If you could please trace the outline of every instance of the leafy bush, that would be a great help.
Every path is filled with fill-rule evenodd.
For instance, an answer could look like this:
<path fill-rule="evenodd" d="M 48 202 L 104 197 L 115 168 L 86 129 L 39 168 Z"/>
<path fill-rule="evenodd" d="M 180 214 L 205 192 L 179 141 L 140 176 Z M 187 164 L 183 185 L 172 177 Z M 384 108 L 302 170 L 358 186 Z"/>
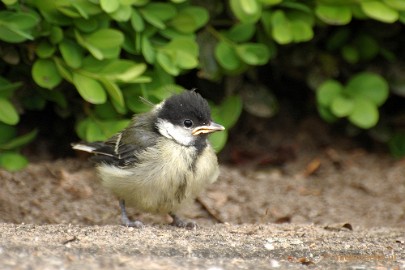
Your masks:
<path fill-rule="evenodd" d="M 140 96 L 157 104 L 173 92 L 182 91 L 175 78 L 197 68 L 199 78 L 220 82 L 225 76 L 234 76 L 277 61 L 282 55 L 287 64 L 286 74 L 302 67 L 304 76 L 301 80 L 317 92 L 319 112 L 329 121 L 335 117 L 346 117 L 354 124 L 363 128 L 371 128 L 379 119 L 379 108 L 388 96 L 387 80 L 382 73 L 359 72 L 379 56 L 395 62 L 395 55 L 374 32 L 346 26 L 356 22 L 377 21 L 388 24 L 387 28 L 405 21 L 405 2 L 398 0 L 382 0 L 370 1 L 338 0 L 301 1 L 289 0 L 249 0 L 205 1 L 174 0 L 163 2 L 148 0 L 30 0 L 26 1 L 2 0 L 3 7 L 0 13 L 0 46 L 2 75 L 0 82 L 0 166 L 11 170 L 23 167 L 26 163 L 25 158 L 18 154 L 21 147 L 35 138 L 37 129 L 19 136 L 16 127 L 22 114 L 36 110 L 41 111 L 49 104 L 53 105 L 56 114 L 63 118 L 70 117 L 77 119 L 76 132 L 81 139 L 89 141 L 103 140 L 127 125 L 131 114 L 144 112 L 149 109 L 139 98 Z M 217 121 L 229 128 L 237 121 L 242 109 L 242 96 L 232 92 L 225 96 L 221 104 L 213 104 L 213 114 Z M 226 143 L 227 132 L 213 135 L 212 141 L 219 151 Z M 345 87 L 338 82 L 343 79 L 349 81 Z M 293 53 L 284 55 L 284 48 L 290 49 Z M 345 70 L 345 76 L 335 70 Z M 314 60 L 320 63 L 311 68 Z"/>
<path fill-rule="evenodd" d="M 381 76 L 367 72 L 363 72 L 352 77 L 345 87 L 336 80 L 328 80 L 321 84 L 317 90 L 317 98 L 319 111 L 322 117 L 328 121 L 334 121 L 338 118 L 343 117 L 348 117 L 349 121 L 355 125 L 365 129 L 370 128 L 376 125 L 379 118 L 378 107 L 384 103 L 388 97 L 388 84 Z"/>

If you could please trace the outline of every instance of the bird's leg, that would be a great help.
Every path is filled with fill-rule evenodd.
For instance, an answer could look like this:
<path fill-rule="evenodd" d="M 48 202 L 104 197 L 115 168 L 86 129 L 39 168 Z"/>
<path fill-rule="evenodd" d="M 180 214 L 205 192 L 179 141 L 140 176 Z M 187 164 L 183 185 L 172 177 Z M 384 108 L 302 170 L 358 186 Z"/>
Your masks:
<path fill-rule="evenodd" d="M 171 216 L 173 220 L 171 224 L 170 225 L 183 228 L 191 229 L 195 229 L 199 226 L 193 221 L 189 221 L 189 222 L 184 221 L 178 217 L 178 216 L 173 213 L 168 214 Z"/>
<path fill-rule="evenodd" d="M 119 200 L 119 203 L 121 211 L 121 219 L 122 225 L 126 226 L 127 227 L 133 227 L 140 228 L 144 227 L 143 223 L 141 221 L 135 220 L 137 221 L 132 221 L 128 218 L 125 205 L 125 200 Z"/>

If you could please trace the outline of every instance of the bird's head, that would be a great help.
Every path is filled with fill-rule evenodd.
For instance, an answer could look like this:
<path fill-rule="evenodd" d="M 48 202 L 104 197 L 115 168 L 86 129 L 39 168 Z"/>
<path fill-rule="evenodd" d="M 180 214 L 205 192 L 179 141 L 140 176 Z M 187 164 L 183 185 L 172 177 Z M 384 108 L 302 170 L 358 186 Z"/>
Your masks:
<path fill-rule="evenodd" d="M 156 127 L 160 134 L 168 138 L 173 140 L 182 145 L 189 146 L 205 143 L 207 136 L 211 133 L 224 130 L 223 126 L 213 122 L 211 118 L 210 108 L 206 100 L 199 94 L 194 91 L 185 91 L 180 94 L 174 95 L 165 100 L 156 106 L 157 116 L 157 120 Z"/>

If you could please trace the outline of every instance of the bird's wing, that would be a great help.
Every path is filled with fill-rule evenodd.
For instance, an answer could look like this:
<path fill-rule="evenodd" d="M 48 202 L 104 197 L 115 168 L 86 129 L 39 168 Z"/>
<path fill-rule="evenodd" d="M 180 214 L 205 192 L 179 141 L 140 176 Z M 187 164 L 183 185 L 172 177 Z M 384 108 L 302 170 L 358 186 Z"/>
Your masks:
<path fill-rule="evenodd" d="M 104 142 L 82 143 L 72 145 L 74 149 L 89 152 L 95 155 L 90 159 L 95 162 L 122 167 L 126 167 L 132 165 L 138 161 L 137 154 L 148 147 L 153 146 L 156 142 L 158 135 L 154 129 L 146 115 L 144 116 L 141 115 L 134 118 L 133 121 L 129 127 Z"/>

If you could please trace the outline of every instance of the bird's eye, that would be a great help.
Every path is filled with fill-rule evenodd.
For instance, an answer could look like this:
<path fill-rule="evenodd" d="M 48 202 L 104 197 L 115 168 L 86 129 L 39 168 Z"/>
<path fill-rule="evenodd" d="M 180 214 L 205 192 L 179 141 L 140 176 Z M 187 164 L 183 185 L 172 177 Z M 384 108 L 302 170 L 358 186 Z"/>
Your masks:
<path fill-rule="evenodd" d="M 183 123 L 185 127 L 190 128 L 193 124 L 192 120 L 188 119 L 185 119 Z"/>

